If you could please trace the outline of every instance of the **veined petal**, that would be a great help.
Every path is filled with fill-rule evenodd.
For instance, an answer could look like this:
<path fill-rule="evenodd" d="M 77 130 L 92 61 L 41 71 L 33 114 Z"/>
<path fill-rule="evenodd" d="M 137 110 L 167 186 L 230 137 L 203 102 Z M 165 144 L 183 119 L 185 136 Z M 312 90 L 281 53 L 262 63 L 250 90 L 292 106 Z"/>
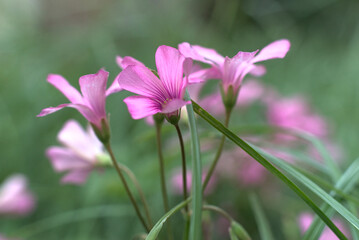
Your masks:
<path fill-rule="evenodd" d="M 67 80 L 60 75 L 53 74 L 49 74 L 47 78 L 47 81 L 55 87 L 61 92 L 68 98 L 70 102 L 77 104 L 82 104 L 83 102 L 82 96 L 81 95 L 74 87 L 69 84 Z"/>
<path fill-rule="evenodd" d="M 91 169 L 85 169 L 83 170 L 79 170 L 71 171 L 67 174 L 61 179 L 61 183 L 66 184 L 66 183 L 70 183 L 78 185 L 84 184 L 88 176 L 91 171 Z"/>
<path fill-rule="evenodd" d="M 123 90 L 120 86 L 118 82 L 117 77 L 116 77 L 111 85 L 106 91 L 106 97 L 112 94 L 120 91 Z"/>
<path fill-rule="evenodd" d="M 139 96 L 131 96 L 126 98 L 125 97 L 124 101 L 127 105 L 129 111 L 133 119 L 140 119 L 148 116 L 153 115 L 161 111 L 161 104 L 147 97 Z"/>
<path fill-rule="evenodd" d="M 55 112 L 65 107 L 69 107 L 77 109 L 88 121 L 94 124 L 99 127 L 101 127 L 101 119 L 98 118 L 89 107 L 81 104 L 75 104 L 70 103 L 66 104 L 63 104 L 59 105 L 56 107 L 51 107 L 43 109 L 37 116 L 38 117 L 42 117 Z"/>
<path fill-rule="evenodd" d="M 261 50 L 258 55 L 253 58 L 252 63 L 254 63 L 270 59 L 279 58 L 284 58 L 289 50 L 290 48 L 290 42 L 286 39 L 283 39 L 272 42 Z"/>
<path fill-rule="evenodd" d="M 169 99 L 181 98 L 183 94 L 183 88 L 188 84 L 183 78 L 183 67 L 185 60 L 188 67 L 189 61 L 176 49 L 168 46 L 162 45 L 157 49 L 155 57 L 156 59 L 156 64 L 159 76 L 163 84 L 169 95 Z"/>
<path fill-rule="evenodd" d="M 190 101 L 185 101 L 182 99 L 172 99 L 172 100 L 163 106 L 161 113 L 171 113 L 179 109 L 185 105 L 189 104 L 192 102 Z"/>
<path fill-rule="evenodd" d="M 67 148 L 54 146 L 49 148 L 48 148 L 46 152 L 46 155 L 50 160 L 55 171 L 59 172 L 68 170 L 81 169 L 86 169 L 90 167 L 92 167 L 93 163 L 79 156 L 74 152 Z"/>
<path fill-rule="evenodd" d="M 194 60 L 199 61 L 213 65 L 214 64 L 221 67 L 224 61 L 224 57 L 219 54 L 213 49 L 202 47 L 198 45 L 190 45 L 189 43 L 185 42 L 178 45 L 178 48 L 181 54 L 182 54 L 186 57 L 192 58 Z"/>
<path fill-rule="evenodd" d="M 58 135 L 58 139 L 61 143 L 69 148 L 73 151 L 79 156 L 90 161 L 95 161 L 97 155 L 102 154 L 102 144 L 97 138 L 93 138 L 88 132 L 84 130 L 78 122 L 74 120 L 68 120 L 65 124 L 61 130 Z"/>
<path fill-rule="evenodd" d="M 120 68 L 124 69 L 128 66 L 133 65 L 137 65 L 145 67 L 145 65 L 141 62 L 134 58 L 129 56 L 127 56 L 123 58 L 119 56 L 117 56 L 116 59 L 116 61 L 119 67 L 122 67 Z"/>
<path fill-rule="evenodd" d="M 136 65 L 132 65 L 125 68 L 117 77 L 120 86 L 124 89 L 131 92 L 147 97 L 152 98 L 161 103 L 165 101 L 169 96 L 162 83 L 148 68 L 141 66 Z"/>
<path fill-rule="evenodd" d="M 95 74 L 91 74 L 80 77 L 79 81 L 85 104 L 88 104 L 91 109 L 98 119 L 106 118 L 105 104 L 106 96 L 106 89 L 107 81 L 109 73 L 101 69 Z"/>

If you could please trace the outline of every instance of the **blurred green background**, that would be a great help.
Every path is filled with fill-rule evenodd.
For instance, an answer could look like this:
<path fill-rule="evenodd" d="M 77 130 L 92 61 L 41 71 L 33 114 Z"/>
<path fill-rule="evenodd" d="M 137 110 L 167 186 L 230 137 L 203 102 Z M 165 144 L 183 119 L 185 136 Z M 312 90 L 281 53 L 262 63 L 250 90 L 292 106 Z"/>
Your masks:
<path fill-rule="evenodd" d="M 66 102 L 65 97 L 46 81 L 47 73 L 61 74 L 78 89 L 78 78 L 83 75 L 96 72 L 103 67 L 110 72 L 110 83 L 120 71 L 115 62 L 116 55 L 136 57 L 150 67 L 154 67 L 154 54 L 158 46 L 163 44 L 175 47 L 184 41 L 216 49 L 220 53 L 231 57 L 239 51 L 251 51 L 260 48 L 277 39 L 288 38 L 293 45 L 286 59 L 265 62 L 268 70 L 262 81 L 278 90 L 283 96 L 305 95 L 312 104 L 314 109 L 326 118 L 331 128 L 332 138 L 344 148 L 347 164 L 358 155 L 359 132 L 358 128 L 359 118 L 359 24 L 358 20 L 359 2 L 355 0 L 342 1 L 334 0 L 301 1 L 273 0 L 200 0 L 196 1 L 150 0 L 145 1 L 83 0 L 0 0 L 0 151 L 1 155 L 0 182 L 13 173 L 24 173 L 30 179 L 30 186 L 37 196 L 38 207 L 30 216 L 23 218 L 0 218 L 0 233 L 14 235 L 30 223 L 65 212 L 85 208 L 101 212 L 105 216 L 92 218 L 56 227 L 56 219 L 54 227 L 28 239 L 129 239 L 141 228 L 134 216 L 126 196 L 113 171 L 108 171 L 104 174 L 93 173 L 85 186 L 81 187 L 58 184 L 60 174 L 55 173 L 43 152 L 48 146 L 57 144 L 56 135 L 67 119 L 75 118 L 85 125 L 86 123 L 75 110 L 66 109 L 45 118 L 35 118 L 41 109 Z M 160 190 L 152 187 L 158 184 L 155 147 L 153 137 L 143 138 L 137 136 L 149 128 L 143 121 L 132 121 L 122 100 L 128 93 L 119 93 L 108 98 L 106 110 L 110 111 L 115 152 L 119 159 L 133 168 L 144 186 L 150 202 L 156 202 L 152 210 L 157 218 L 162 214 L 160 202 Z M 107 207 L 111 205 L 123 212 L 122 218 Z M 104 206 L 100 211 L 97 206 Z"/>

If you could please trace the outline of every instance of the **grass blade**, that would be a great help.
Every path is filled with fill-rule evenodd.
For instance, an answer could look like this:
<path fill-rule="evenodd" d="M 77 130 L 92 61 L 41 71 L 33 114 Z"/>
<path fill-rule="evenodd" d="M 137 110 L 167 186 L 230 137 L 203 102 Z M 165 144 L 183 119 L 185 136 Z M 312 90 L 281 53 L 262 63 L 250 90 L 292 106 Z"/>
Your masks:
<path fill-rule="evenodd" d="M 307 205 L 313 209 L 313 210 L 340 239 L 347 239 L 345 236 L 336 226 L 304 192 L 296 185 L 281 172 L 276 168 L 267 160 L 264 158 L 244 141 L 228 129 L 197 104 L 193 100 L 192 103 L 195 112 L 202 118 L 223 134 L 230 140 L 241 148 L 248 154 L 257 161 L 263 166 L 270 172 L 277 177 L 282 181 L 296 193 Z"/>

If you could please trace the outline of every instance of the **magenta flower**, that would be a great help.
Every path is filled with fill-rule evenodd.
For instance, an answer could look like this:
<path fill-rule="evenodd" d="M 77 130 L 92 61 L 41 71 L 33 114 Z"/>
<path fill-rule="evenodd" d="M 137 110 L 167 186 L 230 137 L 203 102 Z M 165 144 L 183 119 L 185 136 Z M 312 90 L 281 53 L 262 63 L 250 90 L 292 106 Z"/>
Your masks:
<path fill-rule="evenodd" d="M 125 90 L 138 94 L 140 96 L 131 96 L 123 100 L 126 103 L 132 118 L 137 119 L 143 118 L 158 113 L 162 113 L 169 116 L 179 114 L 178 109 L 191 102 L 183 100 L 187 81 L 183 76 L 184 72 L 187 73 L 191 63 L 191 60 L 181 55 L 177 49 L 167 46 L 160 46 L 156 52 L 155 58 L 159 77 L 158 77 L 149 69 L 139 64 L 127 66 L 117 77 L 119 84 Z"/>
<path fill-rule="evenodd" d="M 47 157 L 49 158 L 55 171 L 60 172 L 69 171 L 62 179 L 61 182 L 63 183 L 82 184 L 86 181 L 87 177 L 91 171 L 100 165 L 100 158 L 106 156 L 106 154 L 103 149 L 102 143 L 98 140 L 91 127 L 86 133 L 79 124 L 79 123 L 74 120 L 68 120 L 58 134 L 58 140 L 64 146 L 53 146 L 48 148 L 46 152 Z"/>
<path fill-rule="evenodd" d="M 33 194 L 27 189 L 27 179 L 21 174 L 11 175 L 8 179 L 7 178 L 0 188 L 0 215 L 26 215 L 30 213 L 34 209 L 35 205 L 35 198 Z"/>
<path fill-rule="evenodd" d="M 194 73 L 189 76 L 190 82 L 199 82 L 211 78 L 217 78 L 221 79 L 224 92 L 227 94 L 229 86 L 233 86 L 234 93 L 238 93 L 240 87 L 243 79 L 248 73 L 257 76 L 263 75 L 266 69 L 262 66 L 255 65 L 255 63 L 276 58 L 284 58 L 290 47 L 290 41 L 283 39 L 274 42 L 266 46 L 258 53 L 259 49 L 253 52 L 239 52 L 232 58 L 222 56 L 213 49 L 206 48 L 196 45 L 191 45 L 185 42 L 179 45 L 179 50 L 185 57 L 189 57 L 194 60 L 206 63 L 211 65 L 211 68 L 206 70 L 200 70 Z"/>
<path fill-rule="evenodd" d="M 301 97 L 294 97 L 290 98 L 273 98 L 267 101 L 268 108 L 267 113 L 267 117 L 270 124 L 283 127 L 299 130 L 305 131 L 314 135 L 318 137 L 325 137 L 328 133 L 327 125 L 324 119 L 320 116 L 312 112 L 308 103 Z"/>
<path fill-rule="evenodd" d="M 299 224 L 301 232 L 304 233 L 308 230 L 314 218 L 312 214 L 308 213 L 301 213 L 299 217 Z M 318 240 L 336 240 L 339 238 L 327 227 L 325 227 L 323 231 Z M 346 235 L 348 236 L 348 231 L 341 222 L 336 219 L 333 220 L 333 221 L 336 226 Z"/>
<path fill-rule="evenodd" d="M 106 92 L 106 86 L 108 78 L 109 73 L 100 68 L 99 73 L 86 75 L 80 77 L 79 82 L 80 87 L 82 95 L 72 86 L 71 86 L 66 79 L 59 75 L 54 74 L 50 74 L 47 79 L 48 82 L 54 86 L 66 96 L 71 103 L 62 104 L 56 107 L 51 107 L 43 109 L 39 115 L 36 116 L 40 117 L 45 116 L 52 113 L 57 111 L 65 107 L 71 107 L 76 109 L 91 123 L 99 129 L 102 129 L 101 122 L 106 119 L 105 101 L 107 96 L 122 89 L 118 85 L 115 81 Z"/>

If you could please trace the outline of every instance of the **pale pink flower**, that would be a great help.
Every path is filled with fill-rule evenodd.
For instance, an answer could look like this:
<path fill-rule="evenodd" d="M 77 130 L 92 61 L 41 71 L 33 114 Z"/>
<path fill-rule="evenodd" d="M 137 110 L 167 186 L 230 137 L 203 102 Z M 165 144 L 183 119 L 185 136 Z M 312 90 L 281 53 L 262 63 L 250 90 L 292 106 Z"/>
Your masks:
<path fill-rule="evenodd" d="M 127 105 L 132 118 L 137 119 L 143 118 L 158 113 L 168 114 L 169 115 L 178 114 L 178 109 L 191 102 L 183 100 L 187 83 L 187 79 L 184 79 L 183 72 L 187 73 L 192 61 L 181 55 L 177 49 L 167 46 L 161 46 L 157 49 L 155 59 L 159 78 L 149 69 L 138 64 L 136 65 L 129 65 L 121 72 L 117 78 L 120 86 L 126 90 L 138 94 L 138 96 L 133 96 L 127 97 L 124 101 Z"/>
<path fill-rule="evenodd" d="M 100 68 L 99 73 L 86 75 L 82 76 L 79 80 L 79 84 L 81 89 L 81 93 L 77 91 L 74 87 L 70 85 L 66 79 L 59 75 L 53 74 L 48 75 L 47 81 L 54 86 L 66 96 L 71 103 L 62 104 L 56 107 L 52 107 L 46 108 L 42 110 L 38 117 L 42 117 L 57 111 L 65 107 L 71 107 L 76 109 L 91 123 L 101 130 L 102 126 L 101 122 L 106 119 L 105 101 L 107 96 L 117 91 L 121 90 L 118 85 L 118 83 L 113 83 L 106 92 L 106 87 L 109 73 Z"/>
<path fill-rule="evenodd" d="M 290 47 L 290 42 L 285 39 L 278 40 L 266 46 L 258 53 L 259 49 L 253 52 L 239 52 L 232 58 L 222 56 L 213 49 L 206 48 L 196 45 L 191 45 L 185 42 L 179 45 L 179 50 L 185 57 L 189 57 L 194 60 L 206 63 L 211 65 L 211 69 L 205 69 L 195 72 L 189 76 L 190 82 L 199 82 L 211 78 L 217 78 L 222 80 L 222 85 L 225 93 L 227 93 L 229 87 L 233 86 L 234 93 L 238 93 L 240 87 L 243 79 L 248 73 L 257 76 L 263 75 L 265 71 L 264 67 L 255 65 L 255 63 L 276 58 L 284 58 Z"/>
<path fill-rule="evenodd" d="M 20 174 L 16 174 L 9 177 L 5 181 L 0 187 L 0 215 L 26 215 L 33 211 L 35 204 L 35 198 L 33 194 L 28 190 L 27 185 L 27 180 L 24 176 Z"/>
<path fill-rule="evenodd" d="M 308 213 L 304 212 L 306 213 L 301 213 L 298 220 L 299 222 L 300 229 L 303 235 L 306 231 L 307 231 L 312 223 L 314 218 L 312 214 Z M 327 227 L 325 227 L 323 231 L 318 240 L 336 240 L 339 238 Z M 334 219 L 333 222 L 340 230 L 341 231 L 347 236 L 349 235 L 348 231 L 342 223 L 342 222 L 336 219 Z"/>
<path fill-rule="evenodd" d="M 53 146 L 48 148 L 46 152 L 47 157 L 49 158 L 55 171 L 60 172 L 68 171 L 68 173 L 61 179 L 61 183 L 83 184 L 86 180 L 90 172 L 99 165 L 100 157 L 105 156 L 105 154 L 102 143 L 98 140 L 90 126 L 86 133 L 77 121 L 73 120 L 68 120 L 58 134 L 58 141 L 64 146 Z"/>
<path fill-rule="evenodd" d="M 179 195 L 183 193 L 183 184 L 182 171 L 178 169 L 172 174 L 171 181 L 171 188 L 174 193 Z M 207 185 L 205 192 L 206 195 L 210 194 L 213 192 L 216 185 L 216 180 L 215 176 L 212 176 Z M 189 192 L 191 191 L 192 181 L 192 171 L 188 170 L 187 169 L 187 174 L 186 178 L 187 182 L 187 191 Z M 206 176 L 206 172 L 205 171 L 202 175 L 202 182 L 204 181 Z"/>
<path fill-rule="evenodd" d="M 292 129 L 301 130 L 312 134 L 318 137 L 325 137 L 328 133 L 327 125 L 322 117 L 312 112 L 308 103 L 301 97 L 293 97 L 291 98 L 287 98 L 273 99 L 267 103 L 268 107 L 267 114 L 268 122 L 273 125 Z"/>

